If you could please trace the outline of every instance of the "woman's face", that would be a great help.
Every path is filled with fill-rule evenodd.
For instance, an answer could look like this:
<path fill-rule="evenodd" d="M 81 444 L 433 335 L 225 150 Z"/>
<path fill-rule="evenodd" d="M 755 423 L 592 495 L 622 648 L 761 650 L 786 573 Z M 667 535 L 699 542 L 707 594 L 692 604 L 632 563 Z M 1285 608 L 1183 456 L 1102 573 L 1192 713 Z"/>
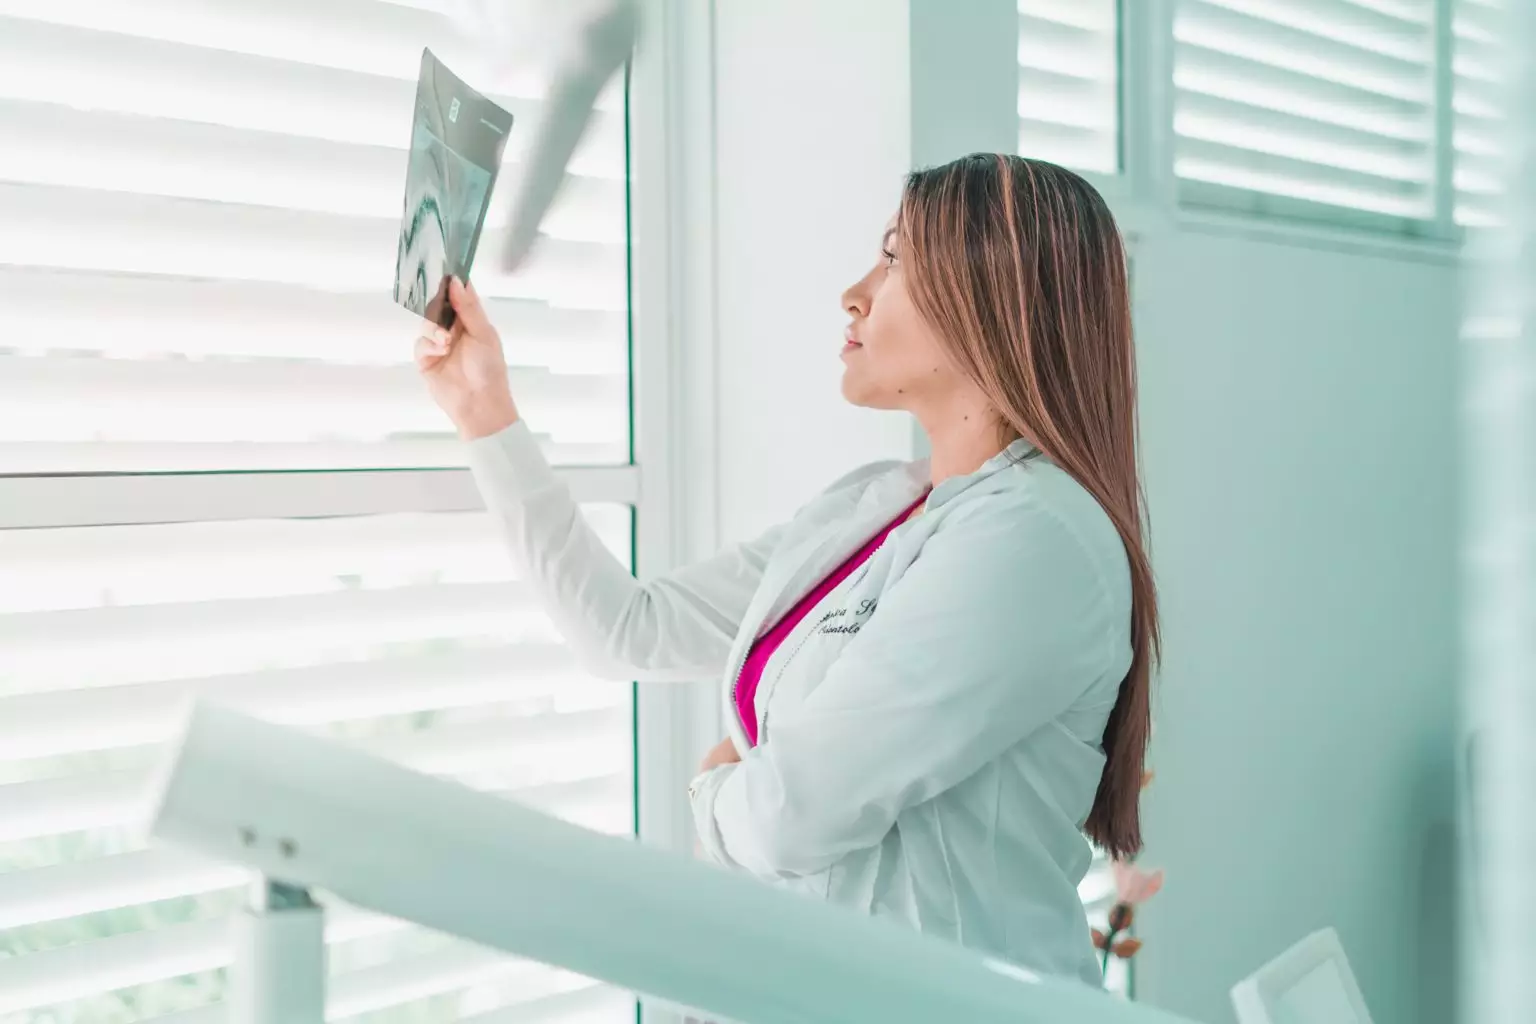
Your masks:
<path fill-rule="evenodd" d="M 870 408 L 914 410 L 958 385 L 959 379 L 938 338 L 917 313 L 908 292 L 898 238 L 899 234 L 894 219 L 886 228 L 877 260 L 868 273 L 842 294 L 842 305 L 851 318 L 844 337 L 842 392 L 850 403 Z"/>

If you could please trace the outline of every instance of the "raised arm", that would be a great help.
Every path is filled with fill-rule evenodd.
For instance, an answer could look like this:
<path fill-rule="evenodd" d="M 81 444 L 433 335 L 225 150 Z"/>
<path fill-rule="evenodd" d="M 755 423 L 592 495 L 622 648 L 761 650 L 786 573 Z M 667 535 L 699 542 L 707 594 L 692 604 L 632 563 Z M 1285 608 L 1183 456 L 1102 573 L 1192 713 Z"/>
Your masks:
<path fill-rule="evenodd" d="M 458 317 L 452 333 L 438 330 L 417 340 L 416 360 L 434 400 L 446 411 L 469 446 L 472 471 L 488 507 L 501 526 L 521 576 L 590 671 L 622 679 L 685 681 L 721 674 L 737 632 L 782 529 L 777 529 L 668 575 L 642 583 L 633 578 L 588 525 L 568 489 L 549 465 L 530 430 L 520 419 L 512 397 L 501 342 L 472 288 L 453 280 L 449 297 Z"/>
<path fill-rule="evenodd" d="M 471 465 L 481 493 L 501 526 L 526 583 L 535 589 L 546 611 L 592 671 L 622 678 L 683 681 L 715 676 L 723 672 L 736 634 L 782 529 L 776 528 L 751 542 L 731 546 L 710 558 L 643 583 L 631 576 L 586 522 L 565 484 L 554 474 L 526 425 L 518 421 L 497 434 L 471 442 Z"/>

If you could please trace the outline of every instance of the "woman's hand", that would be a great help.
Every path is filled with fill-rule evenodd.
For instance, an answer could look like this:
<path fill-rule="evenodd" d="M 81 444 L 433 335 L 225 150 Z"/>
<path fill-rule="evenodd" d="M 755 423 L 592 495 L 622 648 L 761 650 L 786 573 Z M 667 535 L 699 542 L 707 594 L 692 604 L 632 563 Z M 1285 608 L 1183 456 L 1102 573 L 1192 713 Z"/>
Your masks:
<path fill-rule="evenodd" d="M 463 439 L 470 440 L 495 434 L 519 419 L 510 391 L 507 366 L 499 335 L 488 319 L 473 287 L 453 278 L 449 287 L 449 301 L 457 316 L 451 332 L 425 322 L 426 333 L 415 341 L 415 360 L 433 399 L 449 416 Z"/>
<path fill-rule="evenodd" d="M 701 774 L 726 763 L 736 763 L 740 761 L 740 757 L 731 738 L 727 737 L 723 740 L 706 755 L 699 768 Z"/>

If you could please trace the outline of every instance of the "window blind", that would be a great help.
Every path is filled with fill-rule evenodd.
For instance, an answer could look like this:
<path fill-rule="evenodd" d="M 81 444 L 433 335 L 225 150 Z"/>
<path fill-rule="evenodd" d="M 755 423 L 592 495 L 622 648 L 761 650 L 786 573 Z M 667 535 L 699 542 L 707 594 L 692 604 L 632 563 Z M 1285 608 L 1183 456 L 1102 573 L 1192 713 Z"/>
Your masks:
<path fill-rule="evenodd" d="M 0 0 L 0 295 L 0 472 L 113 471 L 455 465 L 463 458 L 439 414 L 424 401 L 408 357 L 416 319 L 389 301 L 415 78 L 421 47 L 428 43 L 454 68 L 476 65 L 437 12 L 375 0 L 145 0 L 130 5 L 104 0 Z M 610 100 L 591 131 L 532 267 L 513 278 L 483 260 L 474 277 L 507 341 L 518 393 L 557 462 L 620 463 L 628 459 L 624 142 L 622 102 Z M 511 94 L 495 94 L 520 120 L 508 143 L 509 179 L 539 108 L 537 83 L 515 83 Z M 501 227 L 498 203 L 482 240 L 482 252 L 494 252 Z"/>
<path fill-rule="evenodd" d="M 0 1020 L 135 1020 L 171 1010 L 207 1008 L 201 1019 L 215 1020 L 230 949 L 224 921 L 243 895 L 244 871 L 168 849 L 144 847 L 139 838 L 146 778 L 191 694 L 353 742 L 416 768 L 530 803 L 590 827 L 626 833 L 633 822 L 630 688 L 586 679 L 516 581 L 490 518 L 481 512 L 0 531 L 0 943 Z M 396 922 L 340 908 L 330 921 L 334 1018 L 399 1005 L 399 1020 L 456 1019 L 477 986 L 506 983 L 517 1000 L 575 990 L 577 983 Z M 629 508 L 600 504 L 585 511 L 615 553 L 628 557 Z M 373 992 L 371 977 L 400 986 Z"/>
<path fill-rule="evenodd" d="M 1083 171 L 1117 173 L 1120 168 L 1118 20 L 1116 0 L 1019 0 L 1018 86 L 1019 153 Z"/>
<path fill-rule="evenodd" d="M 631 708 L 628 688 L 586 680 L 514 578 L 488 515 L 439 514 L 0 531 L 0 849 L 0 935 L 10 958 L 0 958 L 0 1019 L 134 1019 L 217 999 L 230 950 L 222 919 L 240 900 L 243 871 L 138 842 L 144 784 L 188 696 L 193 694 L 348 740 L 417 768 L 524 801 L 591 827 L 624 833 L 631 829 Z M 342 992 L 365 983 L 354 972 L 417 972 L 399 1004 L 435 995 L 463 998 L 461 979 L 523 978 L 522 995 L 541 992 L 548 979 L 512 961 L 490 961 L 471 947 L 344 909 L 332 916 L 332 975 Z M 586 513 L 617 554 L 628 556 L 629 508 L 598 505 Z"/>
<path fill-rule="evenodd" d="M 1185 201 L 1210 202 L 1260 212 L 1307 213 L 1338 219 L 1343 209 L 1390 217 L 1402 223 L 1432 220 L 1434 213 L 1435 18 L 1433 0 L 1178 0 L 1174 28 L 1175 171 Z"/>
<path fill-rule="evenodd" d="M 0 1023 L 222 1022 L 229 916 L 244 896 L 244 871 L 141 841 L 143 784 L 186 698 L 195 694 L 320 732 L 604 831 L 631 832 L 634 822 L 632 689 L 586 678 L 512 572 L 489 516 L 469 511 L 359 511 L 354 471 L 459 466 L 462 455 L 408 363 L 417 321 L 389 300 L 416 68 L 424 44 L 477 85 L 474 61 L 433 6 L 368 0 L 0 0 L 0 469 L 9 493 L 74 474 L 99 474 L 103 484 L 178 473 L 176 507 L 116 525 L 90 525 L 60 508 L 58 526 L 0 529 Z M 519 403 L 557 463 L 618 466 L 629 460 L 624 95 L 606 97 L 532 267 L 512 279 L 483 264 L 474 277 L 506 341 Z M 330 1018 L 398 1024 L 471 1018 L 564 1021 L 631 1020 L 633 1000 L 596 983 L 347 907 L 321 893 L 329 908 Z M 305 492 L 304 513 L 212 515 L 249 470 Z M 630 560 L 634 513 L 623 487 L 591 494 L 583 512 L 617 556 Z M 504 174 L 512 176 L 540 102 L 538 81 L 500 81 L 489 91 L 518 115 Z M 482 251 L 493 252 L 500 223 L 491 222 Z"/>
<path fill-rule="evenodd" d="M 1502 176 L 1500 162 L 1508 157 L 1505 141 L 1512 135 L 1502 96 L 1505 64 L 1511 54 L 1507 46 L 1508 30 L 1505 0 L 1455 0 L 1453 19 L 1453 111 L 1455 222 L 1471 228 L 1497 225 Z"/>

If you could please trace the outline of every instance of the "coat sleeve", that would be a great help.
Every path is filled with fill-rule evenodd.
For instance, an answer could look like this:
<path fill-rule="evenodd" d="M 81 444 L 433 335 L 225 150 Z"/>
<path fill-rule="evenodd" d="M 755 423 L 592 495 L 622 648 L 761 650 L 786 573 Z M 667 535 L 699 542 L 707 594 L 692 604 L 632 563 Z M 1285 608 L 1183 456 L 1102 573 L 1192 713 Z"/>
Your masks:
<path fill-rule="evenodd" d="M 523 582 L 530 587 L 586 668 L 597 674 L 623 680 L 684 681 L 716 676 L 723 672 L 731 647 L 770 557 L 784 531 L 783 525 L 678 571 L 643 582 L 636 580 L 588 525 L 570 491 L 546 461 L 530 428 L 520 421 L 498 433 L 469 443 L 471 468 L 480 492 L 502 531 Z"/>
<path fill-rule="evenodd" d="M 853 851 L 879 844 L 900 812 L 941 794 L 1070 708 L 1097 685 L 1111 702 L 1129 663 L 1128 601 L 1112 594 L 1094 560 L 1068 523 L 1029 497 L 987 498 L 957 510 L 938 527 L 903 575 L 887 589 L 862 631 L 850 640 L 802 705 L 777 713 L 764 743 L 694 781 L 691 800 L 701 845 L 709 858 L 768 879 L 815 874 Z"/>

